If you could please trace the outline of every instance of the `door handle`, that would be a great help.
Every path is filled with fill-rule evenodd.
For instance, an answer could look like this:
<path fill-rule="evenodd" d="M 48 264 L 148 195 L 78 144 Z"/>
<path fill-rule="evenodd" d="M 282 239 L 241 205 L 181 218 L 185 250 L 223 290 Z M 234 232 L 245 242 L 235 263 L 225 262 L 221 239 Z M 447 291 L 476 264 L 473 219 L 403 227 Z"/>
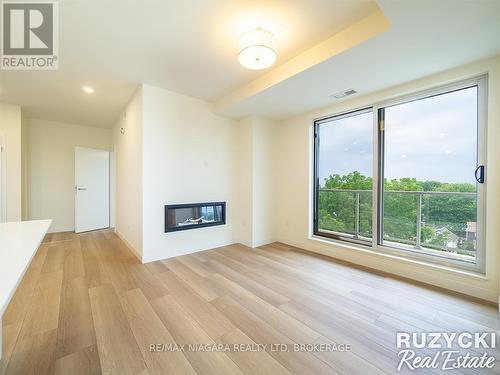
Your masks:
<path fill-rule="evenodd" d="M 79 187 L 77 187 L 77 189 L 78 191 L 87 190 L 87 188 Z"/>
<path fill-rule="evenodd" d="M 477 167 L 475 171 L 475 177 L 477 182 L 480 183 L 484 183 L 485 179 L 485 166 L 483 165 L 481 165 Z"/>

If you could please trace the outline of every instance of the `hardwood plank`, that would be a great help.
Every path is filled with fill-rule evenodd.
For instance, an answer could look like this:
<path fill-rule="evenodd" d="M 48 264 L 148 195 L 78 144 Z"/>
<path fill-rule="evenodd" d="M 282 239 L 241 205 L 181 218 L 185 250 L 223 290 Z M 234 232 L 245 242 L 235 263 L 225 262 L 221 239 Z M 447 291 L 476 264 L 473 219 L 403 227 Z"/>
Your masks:
<path fill-rule="evenodd" d="M 264 351 L 246 351 L 232 350 L 227 353 L 246 375 L 281 375 L 292 374 L 286 368 Z M 217 341 L 224 344 L 233 345 L 247 345 L 252 346 L 257 344 L 253 341 L 240 330 L 236 328 L 217 339 Z"/>
<path fill-rule="evenodd" d="M 156 352 L 151 350 L 150 346 L 156 344 L 175 344 L 174 340 L 157 315 L 140 289 L 134 289 L 123 294 L 121 300 L 123 306 L 136 340 L 138 344 L 148 368 L 150 374 L 195 374 L 195 372 L 186 358 L 183 353 L 174 351 L 167 352 L 159 351 Z"/>
<path fill-rule="evenodd" d="M 48 273 L 41 274 L 34 291 L 31 303 L 26 314 L 18 341 L 53 330 L 58 328 L 60 300 L 63 273 L 62 270 Z"/>
<path fill-rule="evenodd" d="M 213 274 L 213 271 L 202 262 L 190 255 L 185 255 L 176 258 L 177 260 L 189 268 L 200 276 L 203 277 L 209 276 L 209 275 Z"/>
<path fill-rule="evenodd" d="M 209 303 L 193 291 L 186 283 L 175 276 L 171 271 L 167 271 L 155 276 L 159 279 L 166 285 L 170 293 L 176 295 L 178 303 L 189 313 L 191 317 L 197 321 L 199 325 L 203 327 L 204 331 L 213 339 L 215 339 L 234 329 L 234 325 L 215 308 Z"/>
<path fill-rule="evenodd" d="M 332 292 L 341 295 L 347 295 L 352 291 L 352 287 L 347 283 L 338 281 L 333 283 L 331 279 L 323 277 L 319 272 L 311 270 L 304 270 L 301 268 L 294 268 L 266 257 L 258 256 L 260 261 L 264 264 L 264 269 L 269 271 L 269 273 L 273 273 L 287 284 L 295 285 L 296 284 L 301 285 L 301 289 L 317 290 L 326 293 Z"/>
<path fill-rule="evenodd" d="M 40 271 L 39 269 L 32 269 L 30 267 L 21 281 L 16 291 L 3 316 L 3 323 L 6 325 L 13 324 L 19 321 L 23 321 L 31 303 L 34 292 L 39 279 Z"/>
<path fill-rule="evenodd" d="M 241 267 L 237 270 L 242 274 L 257 280 L 268 288 L 291 300 L 301 301 L 308 306 L 319 306 L 323 308 L 327 307 L 335 311 L 340 311 L 357 316 L 361 316 L 367 319 L 375 320 L 377 316 L 371 309 L 358 302 L 346 297 L 351 295 L 346 295 L 338 294 L 331 290 L 326 290 L 319 285 L 308 282 L 295 276 L 291 270 L 289 276 L 283 277 L 279 274 L 280 270 L 268 269 L 251 270 L 245 267 Z"/>
<path fill-rule="evenodd" d="M 256 269 L 260 269 L 260 267 L 266 265 L 260 261 L 255 253 L 253 253 L 251 249 L 239 244 L 234 244 L 228 246 L 222 247 L 217 250 L 217 253 L 223 255 L 232 259 L 242 265 L 250 267 Z"/>
<path fill-rule="evenodd" d="M 42 241 L 42 244 L 45 244 L 53 242 L 54 234 L 55 233 L 47 233 Z"/>
<path fill-rule="evenodd" d="M 177 301 L 177 297 L 168 295 L 152 302 L 154 309 L 174 338 L 177 344 L 215 344 L 213 340 L 208 336 L 195 320 L 190 317 Z M 239 368 L 226 354 L 216 351 L 209 352 L 193 351 L 188 350 L 184 353 L 195 370 L 199 374 L 212 374 L 216 375 L 225 374 L 243 374 Z"/>
<path fill-rule="evenodd" d="M 329 314 L 314 311 L 294 301 L 289 303 L 280 307 L 280 308 L 291 316 L 307 324 L 320 332 L 334 342 L 338 344 L 350 344 L 353 353 L 363 358 L 380 369 L 387 372 L 392 372 L 397 366 L 397 354 L 378 344 L 378 338 L 370 336 L 366 334 L 360 336 L 353 334 L 348 327 L 344 327 L 343 321 L 337 322 L 331 318 Z"/>
<path fill-rule="evenodd" d="M 215 251 L 213 250 L 204 250 L 206 251 L 202 251 L 190 254 L 192 256 L 202 262 L 206 262 L 211 259 L 209 259 L 208 254 L 209 254 Z"/>
<path fill-rule="evenodd" d="M 85 275 L 85 270 L 82 253 L 80 247 L 80 241 L 72 241 L 73 246 L 66 249 L 65 254 L 63 268 L 63 278 L 66 279 L 80 277 Z"/>
<path fill-rule="evenodd" d="M 104 234 L 105 231 L 98 231 L 96 232 L 91 232 L 87 234 L 82 234 L 81 236 L 89 235 L 92 239 L 92 241 L 96 248 L 100 258 L 108 258 L 112 259 L 115 258 L 122 259 L 126 259 L 130 258 L 126 251 L 122 251 L 120 243 L 116 243 L 116 247 L 112 240 L 108 240 Z"/>
<path fill-rule="evenodd" d="M 124 260 L 128 260 L 134 263 L 141 263 L 137 257 L 131 250 L 114 232 L 108 231 L 104 231 L 98 234 L 103 240 L 100 241 L 100 245 L 114 256 L 117 256 Z"/>
<path fill-rule="evenodd" d="M 61 236 L 57 239 L 60 240 L 64 241 L 69 240 L 73 240 L 79 236 L 72 231 L 68 231 L 66 232 L 62 232 L 56 233 L 56 236 Z"/>
<path fill-rule="evenodd" d="M 494 324 L 485 325 L 481 322 L 471 320 L 458 316 L 451 312 L 438 311 L 434 318 L 433 323 L 437 324 L 440 327 L 442 327 L 447 330 L 451 330 L 455 329 L 459 327 L 465 331 L 474 332 L 495 332 L 497 336 L 500 336 L 500 331 L 490 326 Z"/>
<path fill-rule="evenodd" d="M 101 233 L 106 240 L 111 240 L 111 241 L 116 239 L 116 233 L 113 232 L 115 231 L 109 230 L 102 230 Z"/>
<path fill-rule="evenodd" d="M 97 375 L 102 374 L 97 347 L 96 345 L 92 345 L 60 358 L 55 361 L 55 375 L 65 375 L 69 374 L 74 375 Z"/>
<path fill-rule="evenodd" d="M 220 259 L 218 260 L 210 260 L 208 263 L 212 268 L 229 279 L 238 284 L 269 303 L 276 306 L 289 302 L 289 298 L 280 294 L 245 275 L 238 264 L 232 263 L 230 259 Z"/>
<path fill-rule="evenodd" d="M 299 343 L 311 343 L 318 339 L 321 335 L 299 321 L 292 318 L 282 311 L 254 295 L 230 280 L 219 274 L 215 274 L 209 278 L 214 281 L 214 284 L 227 291 L 227 294 L 231 296 L 234 300 L 251 312 L 288 337 L 292 340 Z"/>
<path fill-rule="evenodd" d="M 127 291 L 137 288 L 139 286 L 134 279 L 131 272 L 131 263 L 129 262 L 129 258 L 125 258 L 108 256 L 105 258 L 101 258 L 104 270 L 107 274 L 107 276 L 117 293 L 121 293 Z"/>
<path fill-rule="evenodd" d="M 3 355 L 0 364 L 0 375 L 4 374 L 16 344 L 26 315 L 31 304 L 33 295 L 40 276 L 41 271 L 49 247 L 42 244 L 34 256 L 32 261 L 18 287 L 0 322 L 3 326 Z"/>
<path fill-rule="evenodd" d="M 6 371 L 6 375 L 12 375 L 16 374 L 23 375 L 38 375 L 53 374 L 54 370 L 56 334 L 56 330 L 51 330 L 35 335 L 31 335 L 23 340 L 19 340 L 16 344 L 15 350 L 10 360 Z"/>
<path fill-rule="evenodd" d="M 168 268 L 170 270 L 175 273 L 177 277 L 178 277 L 184 281 L 197 293 L 206 300 L 210 301 L 218 297 L 219 295 L 214 287 L 210 283 L 207 279 L 200 276 L 183 264 L 176 259 L 170 259 L 164 262 Z"/>
<path fill-rule="evenodd" d="M 3 324 L 3 332 L 2 353 L 3 351 L 2 359 L 0 362 L 0 375 L 6 374 L 5 373 L 13 352 L 22 326 L 23 320 L 19 320 L 15 322 L 7 325 Z"/>
<path fill-rule="evenodd" d="M 141 290 L 148 300 L 151 300 L 167 295 L 168 291 L 166 287 L 145 267 L 141 264 L 130 264 L 130 273 L 135 284 Z"/>
<path fill-rule="evenodd" d="M 0 374 L 99 374 L 222 373 L 365 374 L 396 373 L 397 351 L 395 344 L 395 332 L 445 331 L 449 332 L 500 331 L 497 309 L 475 300 L 414 284 L 305 252 L 288 245 L 272 244 L 253 250 L 241 245 L 232 245 L 144 265 L 142 265 L 113 231 L 104 230 L 83 234 L 65 233 L 47 235 L 26 273 L 3 317 L 4 357 L 0 364 Z M 350 352 L 242 351 L 149 351 L 153 343 L 226 345 L 257 344 L 284 344 L 291 349 L 296 344 L 351 344 Z M 453 371 L 466 374 L 500 374 L 500 363 L 488 371 Z M 437 370 L 418 370 L 421 374 L 438 374 Z M 402 373 L 414 373 L 405 369 Z"/>
<path fill-rule="evenodd" d="M 100 362 L 103 373 L 108 374 L 128 374 L 135 375 L 146 368 L 143 358 L 134 337 L 117 295 L 110 285 L 102 285 L 89 290 L 94 325 Z"/>
<path fill-rule="evenodd" d="M 312 353 L 342 374 L 361 374 L 382 375 L 386 373 L 352 352 L 348 351 L 318 351 Z M 337 345 L 339 344 L 327 338 L 322 336 L 314 344 L 333 345 Z"/>
<path fill-rule="evenodd" d="M 96 343 L 92 314 L 86 281 L 84 277 L 68 279 L 63 280 L 61 297 L 57 339 L 56 358 L 60 358 L 88 347 L 90 347 Z"/>
<path fill-rule="evenodd" d="M 80 237 L 81 245 L 81 249 L 85 273 L 85 277 L 88 288 L 90 288 L 105 284 L 110 282 L 107 274 L 104 269 L 104 264 L 102 261 L 104 254 L 100 254 L 94 241 L 92 235 L 83 235 Z"/>
<path fill-rule="evenodd" d="M 164 265 L 162 261 L 153 261 L 155 262 L 150 262 L 143 265 L 153 274 L 158 274 L 163 272 L 168 271 L 168 268 Z"/>
<path fill-rule="evenodd" d="M 237 268 L 239 273 L 255 280 L 259 280 L 259 283 L 264 284 L 269 289 L 289 299 L 302 300 L 306 299 L 312 302 L 308 302 L 314 304 L 319 301 L 327 305 L 332 304 L 339 305 L 338 302 L 348 289 L 340 287 L 339 289 L 341 294 L 336 293 L 333 286 L 329 290 L 325 289 L 319 284 L 303 279 L 291 269 L 286 268 L 282 269 L 276 268 L 274 264 L 271 266 L 261 265 L 257 270 L 242 264 L 239 266 L 227 262 L 227 257 L 223 255 L 218 255 L 218 261 L 222 262 L 232 268 Z M 366 308 L 364 312 L 358 304 L 357 309 L 352 309 L 354 313 L 363 312 L 373 317 L 373 313 Z M 343 300 L 340 305 L 348 305 L 353 301 Z"/>
<path fill-rule="evenodd" d="M 389 296 L 384 295 L 382 291 L 376 291 L 368 289 L 362 293 L 355 291 L 352 292 L 349 297 L 352 300 L 372 309 L 373 311 L 392 316 L 414 326 L 426 329 L 430 331 L 436 328 L 436 326 L 433 322 L 436 315 L 437 311 L 429 307 L 428 309 L 421 307 L 417 309 L 411 308 L 411 303 L 405 303 L 403 304 L 393 299 L 391 300 Z"/>
<path fill-rule="evenodd" d="M 255 342 L 261 344 L 278 344 L 293 345 L 294 342 L 267 323 L 244 308 L 235 301 L 230 296 L 223 296 L 211 302 L 219 309 L 243 332 Z M 289 370 L 296 374 L 334 374 L 338 373 L 334 369 L 323 362 L 315 360 L 312 354 L 304 352 L 293 352 L 276 350 L 269 352 L 271 356 Z"/>
<path fill-rule="evenodd" d="M 286 265 L 292 267 L 296 268 L 300 268 L 304 266 L 304 261 L 303 257 L 297 259 L 288 255 L 289 251 L 280 250 L 276 250 L 272 245 L 265 245 L 258 248 L 252 250 L 257 254 Z"/>
<path fill-rule="evenodd" d="M 46 258 L 48 252 L 49 246 L 47 245 L 42 244 L 37 251 L 34 256 L 29 267 L 28 268 L 27 272 L 34 273 L 32 272 L 36 271 L 36 273 L 40 273 Z"/>
<path fill-rule="evenodd" d="M 47 253 L 42 269 L 42 273 L 46 273 L 51 272 L 62 270 L 64 266 L 64 260 L 66 253 L 64 244 L 57 244 L 57 245 L 49 247 Z"/>

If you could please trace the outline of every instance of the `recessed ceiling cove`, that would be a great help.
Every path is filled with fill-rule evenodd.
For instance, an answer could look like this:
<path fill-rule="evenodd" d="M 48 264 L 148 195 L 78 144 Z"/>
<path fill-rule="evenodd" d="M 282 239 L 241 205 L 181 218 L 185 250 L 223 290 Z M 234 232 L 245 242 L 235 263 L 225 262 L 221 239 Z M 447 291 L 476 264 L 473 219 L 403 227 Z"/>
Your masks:
<path fill-rule="evenodd" d="M 279 53 L 273 69 L 378 9 L 374 0 L 347 1 L 343 0 L 241 0 L 199 0 L 142 2 L 133 0 L 73 0 L 59 2 L 59 69 L 54 71 L 0 71 L 0 102 L 20 104 L 28 116 L 70 123 L 108 127 L 112 125 L 141 83 L 147 84 L 210 101 L 214 101 L 270 71 L 255 71 L 244 68 L 238 61 L 238 40 L 244 32 L 260 27 L 270 32 L 276 37 Z M 89 84 L 96 89 L 94 95 L 84 95 L 80 87 Z"/>
<path fill-rule="evenodd" d="M 484 0 L 472 1 L 438 0 L 423 1 L 363 0 L 350 1 L 340 0 L 213 0 L 157 1 L 147 3 L 131 0 L 74 0 L 59 2 L 59 69 L 51 71 L 0 71 L 0 102 L 22 105 L 24 114 L 30 117 L 93 126 L 111 127 L 139 86 L 143 83 L 210 101 L 215 111 L 221 115 L 238 118 L 248 115 L 258 115 L 280 119 L 327 105 L 335 100 L 330 94 L 353 87 L 360 95 L 428 75 L 500 53 L 500 2 Z M 249 70 L 238 62 L 238 42 L 242 34 L 259 27 L 274 34 L 278 48 L 275 64 L 265 70 Z M 96 90 L 92 95 L 81 91 L 86 84 Z"/>

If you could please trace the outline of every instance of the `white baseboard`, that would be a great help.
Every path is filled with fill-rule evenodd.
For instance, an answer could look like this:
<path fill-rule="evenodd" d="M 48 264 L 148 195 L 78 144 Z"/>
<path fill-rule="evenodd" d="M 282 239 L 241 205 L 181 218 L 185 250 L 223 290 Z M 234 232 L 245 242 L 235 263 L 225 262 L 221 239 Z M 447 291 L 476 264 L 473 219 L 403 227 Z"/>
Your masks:
<path fill-rule="evenodd" d="M 71 232 L 75 230 L 74 226 L 61 226 L 57 227 L 50 227 L 47 233 L 54 233 L 67 232 Z"/>
<path fill-rule="evenodd" d="M 134 255 L 138 258 L 141 263 L 144 263 L 141 256 L 139 251 L 132 246 L 116 228 L 111 228 L 115 233 L 124 243 Z"/>
<path fill-rule="evenodd" d="M 238 241 L 234 243 L 238 243 L 250 248 L 254 247 L 252 245 L 252 244 L 245 241 Z"/>
<path fill-rule="evenodd" d="M 261 240 L 254 243 L 253 246 L 254 248 L 270 244 L 274 242 L 277 242 L 273 239 L 267 239 L 265 240 Z"/>
<path fill-rule="evenodd" d="M 269 239 L 267 240 L 263 240 L 253 243 L 249 243 L 245 241 L 238 241 L 235 243 L 239 243 L 247 247 L 251 248 L 255 248 L 276 242 L 277 241 L 273 239 Z"/>

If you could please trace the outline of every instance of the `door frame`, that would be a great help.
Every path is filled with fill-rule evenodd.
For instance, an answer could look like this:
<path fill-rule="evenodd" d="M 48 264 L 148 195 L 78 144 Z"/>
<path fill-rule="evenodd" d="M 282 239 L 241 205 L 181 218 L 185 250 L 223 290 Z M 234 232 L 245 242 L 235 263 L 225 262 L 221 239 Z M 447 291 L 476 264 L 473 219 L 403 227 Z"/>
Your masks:
<path fill-rule="evenodd" d="M 74 229 L 75 233 L 82 233 L 89 232 L 94 230 L 109 229 L 111 224 L 111 162 L 111 151 L 103 149 L 81 146 L 75 146 L 74 149 L 74 211 Z M 108 223 L 107 227 L 98 228 L 89 230 L 77 231 L 77 193 L 77 174 L 76 157 L 76 153 L 77 149 L 85 149 L 98 151 L 102 152 L 106 152 L 108 155 Z"/>
<path fill-rule="evenodd" d="M 488 74 L 483 74 L 474 77 L 436 86 L 426 90 L 422 90 L 377 103 L 374 107 L 375 122 L 374 127 L 378 135 L 376 139 L 377 146 L 374 150 L 374 161 L 376 153 L 378 166 L 373 166 L 378 169 L 377 184 L 373 186 L 376 191 L 378 204 L 376 208 L 377 224 L 373 231 L 377 235 L 373 237 L 377 249 L 388 254 L 400 256 L 419 261 L 428 261 L 434 264 L 485 274 L 486 270 L 486 224 L 488 168 L 487 164 L 488 92 Z M 419 100 L 468 88 L 476 86 L 478 95 L 477 108 L 477 165 L 485 165 L 485 183 L 476 183 L 477 193 L 477 205 L 476 258 L 474 263 L 461 260 L 432 255 L 423 251 L 410 250 L 389 246 L 383 243 L 383 227 L 379 227 L 383 222 L 383 189 L 381 185 L 383 181 L 383 169 L 384 155 L 384 141 L 385 119 L 380 118 L 380 109 Z"/>

